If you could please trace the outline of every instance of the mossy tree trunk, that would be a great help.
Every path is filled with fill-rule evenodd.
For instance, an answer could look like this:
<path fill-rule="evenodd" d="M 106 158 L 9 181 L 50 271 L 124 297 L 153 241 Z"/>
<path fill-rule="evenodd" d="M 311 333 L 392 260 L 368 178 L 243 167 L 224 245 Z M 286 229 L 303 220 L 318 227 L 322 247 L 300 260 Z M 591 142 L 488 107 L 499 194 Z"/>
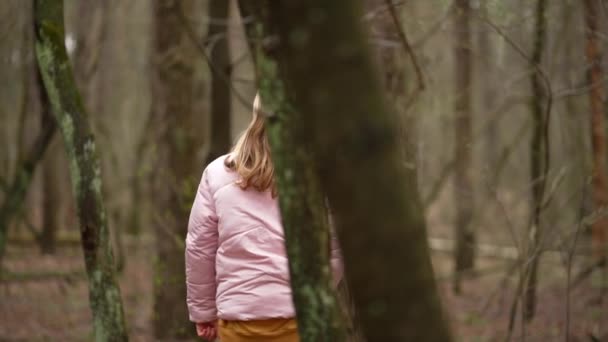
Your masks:
<path fill-rule="evenodd" d="M 287 2 L 261 2 L 268 15 L 264 21 L 273 38 L 265 41 L 277 44 L 276 64 L 258 61 L 265 68 L 278 73 L 283 82 L 279 87 L 296 96 L 266 96 L 272 111 L 280 101 L 291 98 L 290 121 L 298 124 L 298 131 L 310 144 L 312 150 L 293 149 L 291 153 L 298 156 L 313 153 L 309 160 L 319 172 L 322 188 L 328 196 L 344 257 L 346 273 L 363 331 L 367 341 L 451 341 L 449 329 L 440 305 L 426 237 L 425 225 L 416 182 L 415 171 L 403 167 L 397 120 L 394 112 L 387 107 L 378 76 L 373 67 L 366 35 L 361 26 L 362 11 L 359 3 L 345 0 L 295 0 Z M 285 115 L 272 112 L 271 125 Z M 272 87 L 261 78 L 262 91 Z M 292 177 L 294 173 L 288 172 L 283 177 Z"/>
<path fill-rule="evenodd" d="M 82 100 L 76 88 L 72 71 L 64 44 L 63 2 L 54 0 L 36 0 L 34 8 L 36 43 L 36 54 L 48 96 L 61 131 L 70 163 L 70 170 L 73 190 L 77 204 L 82 244 L 89 283 L 90 304 L 93 314 L 96 341 L 124 341 L 128 340 L 119 288 L 115 276 L 114 264 L 101 189 L 102 184 L 96 145 Z"/>
<path fill-rule="evenodd" d="M 528 246 L 528 254 L 531 260 L 523 277 L 528 277 L 524 295 L 525 301 L 523 306 L 524 316 L 527 321 L 533 319 L 536 308 L 536 299 L 538 268 L 541 254 L 542 224 L 541 219 L 544 188 L 548 171 L 544 159 L 545 150 L 549 148 L 545 143 L 545 107 L 543 103 L 545 98 L 544 87 L 540 74 L 535 71 L 531 73 L 532 100 L 530 104 L 532 117 L 533 129 L 530 145 L 530 180 L 532 185 L 531 220 L 530 242 Z M 545 11 L 547 4 L 546 0 L 538 0 L 536 10 L 536 17 L 533 54 L 530 63 L 533 70 L 541 65 L 545 43 L 546 24 Z"/>
<path fill-rule="evenodd" d="M 296 114 L 293 104 L 293 94 L 284 86 L 277 61 L 279 57 L 275 44 L 263 44 L 264 37 L 277 33 L 271 30 L 267 3 L 241 1 L 241 12 L 244 16 L 256 18 L 255 22 L 247 26 L 247 33 L 252 42 L 252 49 L 256 63 L 256 74 L 264 111 L 267 116 L 267 132 L 272 152 L 287 253 L 288 257 L 292 292 L 298 323 L 298 329 L 301 341 L 344 341 L 346 337 L 340 310 L 332 280 L 330 260 L 330 237 L 328 215 L 316 164 L 311 149 L 311 140 L 303 122 L 304 116 Z"/>
<path fill-rule="evenodd" d="M 475 235 L 472 225 L 474 210 L 474 198 L 472 172 L 472 82 L 472 67 L 471 24 L 470 20 L 471 10 L 469 0 L 455 0 L 455 17 L 454 21 L 455 39 L 454 58 L 455 80 L 454 123 L 455 128 L 454 157 L 456 162 L 454 173 L 454 201 L 456 210 L 455 231 L 456 239 L 455 262 L 455 274 L 453 288 L 456 293 L 460 293 L 461 277 L 463 272 L 473 269 L 475 253 Z"/>
<path fill-rule="evenodd" d="M 211 19 L 207 35 L 208 39 L 208 43 L 211 47 L 211 61 L 214 66 L 211 77 L 211 141 L 206 163 L 208 164 L 220 156 L 228 152 L 232 144 L 231 135 L 231 93 L 230 84 L 231 66 L 228 41 L 228 27 L 229 1 L 225 0 L 211 0 L 209 6 L 209 15 Z"/>
<path fill-rule="evenodd" d="M 186 286 L 184 267 L 184 249 L 183 240 L 186 236 L 190 209 L 204 165 L 198 152 L 204 142 L 203 129 L 203 114 L 197 111 L 196 100 L 203 95 L 195 93 L 196 65 L 202 61 L 181 20 L 196 15 L 197 0 L 190 0 L 177 2 L 172 0 L 158 0 L 154 2 L 155 38 L 153 46 L 153 61 L 155 70 L 153 88 L 153 104 L 156 132 L 156 176 L 152 186 L 154 194 L 154 212 L 153 223 L 155 227 L 157 251 L 155 265 L 154 294 L 154 329 L 155 337 L 160 340 L 186 339 L 193 336 L 195 332 L 194 326 L 188 319 L 187 308 L 185 304 Z"/>

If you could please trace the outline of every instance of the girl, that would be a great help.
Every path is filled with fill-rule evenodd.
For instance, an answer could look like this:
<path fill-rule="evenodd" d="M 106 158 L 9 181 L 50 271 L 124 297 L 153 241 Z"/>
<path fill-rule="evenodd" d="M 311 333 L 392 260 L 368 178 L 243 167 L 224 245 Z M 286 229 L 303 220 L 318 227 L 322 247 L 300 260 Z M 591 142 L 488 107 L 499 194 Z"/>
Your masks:
<path fill-rule="evenodd" d="M 253 119 L 230 153 L 209 164 L 203 173 L 190 216 L 186 245 L 186 268 L 187 298 L 190 320 L 195 322 L 199 336 L 212 341 L 219 335 L 221 342 L 256 341 L 272 342 L 299 341 L 289 280 L 289 273 L 283 233 L 273 177 L 274 170 L 266 137 L 260 100 L 258 94 L 254 100 Z M 341 275 L 341 264 L 336 242 L 332 241 L 332 264 L 336 281 Z"/>

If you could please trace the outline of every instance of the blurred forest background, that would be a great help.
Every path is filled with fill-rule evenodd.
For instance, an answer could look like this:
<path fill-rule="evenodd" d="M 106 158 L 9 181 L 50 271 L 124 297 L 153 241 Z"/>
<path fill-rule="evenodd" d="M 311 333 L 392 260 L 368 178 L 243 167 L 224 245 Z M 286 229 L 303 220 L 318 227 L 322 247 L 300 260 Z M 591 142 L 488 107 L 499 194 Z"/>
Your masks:
<path fill-rule="evenodd" d="M 608 277 L 605 268 L 608 221 L 603 209 L 608 202 L 604 117 L 608 116 L 608 89 L 604 71 L 608 66 L 608 0 L 412 0 L 395 2 L 396 20 L 383 1 L 367 1 L 362 23 L 370 29 L 370 42 L 378 53 L 385 90 L 404 121 L 408 165 L 416 167 L 435 271 L 442 299 L 458 341 L 530 340 L 608 341 Z M 190 335 L 194 327 L 186 319 L 183 250 L 190 203 L 205 164 L 227 151 L 251 118 L 251 103 L 256 92 L 254 67 L 243 26 L 250 19 L 241 17 L 235 0 L 117 0 L 95 1 L 65 0 L 66 44 L 78 86 L 88 112 L 101 162 L 102 189 L 129 335 L 134 340 L 169 340 Z M 50 108 L 36 67 L 32 0 L 4 0 L 0 2 L 0 183 L 0 341 L 92 340 L 92 324 L 79 231 L 65 148 L 49 117 Z"/>

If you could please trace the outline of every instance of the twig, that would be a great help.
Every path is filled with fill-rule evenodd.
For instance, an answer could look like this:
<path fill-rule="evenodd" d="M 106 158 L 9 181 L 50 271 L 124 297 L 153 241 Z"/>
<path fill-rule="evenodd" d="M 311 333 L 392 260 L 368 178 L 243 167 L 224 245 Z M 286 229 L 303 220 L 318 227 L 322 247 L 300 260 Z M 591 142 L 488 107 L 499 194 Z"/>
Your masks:
<path fill-rule="evenodd" d="M 592 83 L 585 83 L 584 85 L 572 88 L 566 88 L 554 91 L 556 92 L 554 97 L 556 100 L 560 100 L 564 98 L 578 96 L 587 95 L 590 90 L 595 87 L 599 85 L 608 83 L 608 77 L 605 77 L 599 81 Z"/>
<path fill-rule="evenodd" d="M 373 20 L 375 17 L 389 10 L 390 10 L 391 7 L 395 6 L 399 6 L 403 5 L 406 1 L 401 1 L 394 3 L 386 4 L 383 6 L 378 6 L 376 9 L 365 14 L 362 19 L 365 21 Z"/>
<path fill-rule="evenodd" d="M 392 0 L 384 0 L 388 8 L 401 43 L 406 54 L 409 55 L 412 64 L 415 70 L 416 75 L 418 84 L 418 90 L 421 91 L 425 89 L 425 85 L 423 75 L 417 59 L 409 42 L 406 34 L 399 19 L 399 18 Z"/>
<path fill-rule="evenodd" d="M 42 243 L 42 233 L 39 233 L 32 223 L 30 221 L 25 214 L 25 213 L 22 209 L 21 213 L 21 217 L 22 221 L 30 232 L 36 241 L 40 244 Z"/>
<path fill-rule="evenodd" d="M 553 98 L 553 92 L 549 78 L 540 65 L 532 62 L 532 60 L 520 46 L 512 40 L 509 36 L 504 33 L 502 29 L 493 23 L 487 18 L 480 15 L 476 16 L 489 26 L 521 55 L 525 59 L 530 62 L 530 63 L 541 78 L 545 86 L 546 90 L 547 101 L 545 111 L 544 129 L 545 147 L 545 169 L 549 168 L 548 138 L 549 134 L 548 134 L 550 122 L 550 116 L 552 108 Z"/>
<path fill-rule="evenodd" d="M 478 278 L 502 271 L 506 268 L 503 264 L 499 266 L 488 267 L 484 269 L 475 270 L 469 269 L 470 270 L 461 271 L 446 275 L 437 277 L 437 281 L 441 282 L 445 282 L 450 281 L 458 277 L 469 278 L 469 279 Z"/>
<path fill-rule="evenodd" d="M 450 175 L 453 171 L 456 164 L 456 158 L 451 159 L 442 169 L 439 176 L 437 181 L 432 185 L 431 189 L 428 194 L 424 198 L 422 201 L 423 208 L 427 209 L 439 196 L 444 185 L 448 180 Z"/>
<path fill-rule="evenodd" d="M 423 206 L 426 210 L 437 198 L 453 169 L 457 159 L 455 157 L 448 161 L 441 171 L 437 181 L 431 186 L 431 191 L 425 196 L 423 196 Z M 474 139 L 484 133 L 493 122 L 499 121 L 508 110 L 513 106 L 524 102 L 528 100 L 527 96 L 514 96 L 506 100 L 495 108 L 489 115 L 492 117 L 491 121 L 486 122 L 483 127 L 473 134 Z M 514 144 L 518 142 L 519 141 L 515 141 Z"/>
<path fill-rule="evenodd" d="M 606 257 L 603 257 L 595 261 L 584 269 L 579 272 L 574 279 L 571 284 L 571 287 L 574 288 L 581 284 L 586 278 L 592 274 L 595 269 L 602 267 L 606 265 Z"/>
<path fill-rule="evenodd" d="M 480 310 L 482 316 L 488 309 L 495 296 L 499 293 L 501 289 L 504 290 L 509 280 L 517 268 L 519 262 L 513 262 L 511 266 L 509 267 L 502 280 L 500 281 L 498 286 L 491 293 L 487 298 Z"/>
<path fill-rule="evenodd" d="M 500 199 L 498 195 L 498 191 L 496 187 L 494 187 L 486 181 L 485 183 L 488 188 L 489 192 L 493 195 L 493 199 L 498 205 L 506 221 L 508 229 L 514 244 L 520 256 L 522 252 L 522 247 L 520 243 L 517 238 L 517 235 L 515 227 L 507 210 L 504 204 Z"/>

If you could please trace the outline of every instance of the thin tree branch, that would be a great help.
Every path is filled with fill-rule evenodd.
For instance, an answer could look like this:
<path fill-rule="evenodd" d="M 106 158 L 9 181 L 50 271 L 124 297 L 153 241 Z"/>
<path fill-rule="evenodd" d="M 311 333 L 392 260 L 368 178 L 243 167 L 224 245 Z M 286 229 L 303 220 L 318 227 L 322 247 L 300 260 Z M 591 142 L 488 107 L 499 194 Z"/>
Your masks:
<path fill-rule="evenodd" d="M 485 17 L 480 15 L 474 15 L 481 20 L 489 26 L 510 45 L 514 48 L 514 50 L 530 63 L 541 78 L 546 88 L 546 92 L 547 100 L 545 111 L 545 133 L 548 133 L 548 131 L 550 120 L 550 115 L 552 107 L 553 97 L 553 93 L 551 85 L 549 78 L 542 68 L 538 63 L 533 63 L 531 57 L 515 42 L 498 26 Z M 547 164 L 545 164 L 548 168 L 548 160 L 544 160 Z M 545 134 L 545 137 L 548 137 L 548 134 Z"/>
<path fill-rule="evenodd" d="M 580 232 L 583 225 L 584 205 L 582 200 L 579 209 L 579 218 L 578 223 L 576 227 L 575 234 L 573 241 L 567 253 L 566 266 L 567 275 L 566 294 L 566 307 L 565 338 L 566 342 L 570 342 L 570 329 L 571 321 L 570 317 L 571 311 L 571 302 L 570 298 L 572 287 L 571 279 L 572 267 L 573 259 Z M 586 187 L 584 185 L 581 198 L 585 198 L 586 191 Z"/>
<path fill-rule="evenodd" d="M 232 93 L 245 108 L 250 109 L 251 105 L 250 101 L 247 101 L 244 97 L 234 86 L 234 85 L 224 72 L 218 69 L 213 63 L 211 58 L 206 50 L 206 46 L 199 41 L 196 33 L 190 24 L 188 18 L 187 18 L 179 1 L 175 1 L 172 10 L 173 14 L 177 16 L 183 28 L 186 32 L 188 37 L 203 57 L 211 70 L 215 74 L 230 88 Z"/>
<path fill-rule="evenodd" d="M 388 8 L 394 24 L 396 30 L 405 53 L 409 56 L 417 77 L 419 91 L 425 90 L 425 84 L 423 75 L 417 59 L 409 42 L 406 34 L 400 21 L 394 5 L 392 0 L 385 0 L 386 4 Z"/>

